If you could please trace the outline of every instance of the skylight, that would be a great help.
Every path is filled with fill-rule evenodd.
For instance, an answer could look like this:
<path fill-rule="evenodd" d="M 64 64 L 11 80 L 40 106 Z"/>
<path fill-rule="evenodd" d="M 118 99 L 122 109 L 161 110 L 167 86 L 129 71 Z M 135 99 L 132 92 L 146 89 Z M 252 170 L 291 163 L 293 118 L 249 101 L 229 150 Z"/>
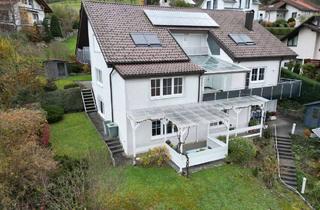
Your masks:
<path fill-rule="evenodd" d="M 148 10 L 144 10 L 144 11 L 146 15 L 153 25 L 160 26 L 182 26 L 203 27 L 216 27 L 220 26 L 206 13 L 200 12 L 190 12 L 172 11 Z"/>
<path fill-rule="evenodd" d="M 155 33 L 141 32 L 133 32 L 131 33 L 130 34 L 132 39 L 136 46 L 141 47 L 161 47 L 161 45 L 160 41 L 158 37 Z"/>
<path fill-rule="evenodd" d="M 254 41 L 247 35 L 245 34 L 229 34 L 229 36 L 236 44 L 241 45 L 255 45 Z"/>

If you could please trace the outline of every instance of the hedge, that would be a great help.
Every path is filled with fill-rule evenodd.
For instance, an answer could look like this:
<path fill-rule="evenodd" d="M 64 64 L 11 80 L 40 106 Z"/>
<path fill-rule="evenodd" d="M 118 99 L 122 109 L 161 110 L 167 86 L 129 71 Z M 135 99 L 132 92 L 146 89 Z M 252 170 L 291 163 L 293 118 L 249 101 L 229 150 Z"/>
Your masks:
<path fill-rule="evenodd" d="M 302 85 L 301 96 L 295 100 L 303 104 L 315 101 L 320 100 L 320 83 L 316 81 L 301 75 L 295 73 L 285 69 L 282 69 L 282 77 L 283 77 L 300 80 L 302 81 Z"/>
<path fill-rule="evenodd" d="M 41 101 L 41 104 L 44 108 L 44 106 L 53 105 L 63 107 L 65 113 L 66 112 L 76 112 L 83 111 L 83 105 L 80 88 L 78 87 L 76 88 L 72 88 L 60 90 L 49 92 L 44 93 L 44 94 Z"/>
<path fill-rule="evenodd" d="M 294 28 L 286 27 L 266 27 L 266 29 L 274 35 L 278 37 L 282 37 L 286 35 L 292 31 L 293 31 Z"/>

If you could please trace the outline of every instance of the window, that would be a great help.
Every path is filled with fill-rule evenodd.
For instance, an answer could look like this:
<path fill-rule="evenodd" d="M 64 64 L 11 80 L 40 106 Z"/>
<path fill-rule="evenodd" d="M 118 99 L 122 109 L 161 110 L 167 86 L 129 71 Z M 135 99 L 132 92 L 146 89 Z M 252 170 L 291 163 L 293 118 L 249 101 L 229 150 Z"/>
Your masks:
<path fill-rule="evenodd" d="M 292 12 L 292 18 L 296 18 L 297 16 L 297 12 Z"/>
<path fill-rule="evenodd" d="M 96 79 L 98 82 L 102 84 L 103 82 L 102 75 L 102 71 L 100 69 L 96 69 Z"/>
<path fill-rule="evenodd" d="M 155 120 L 157 121 L 152 121 L 152 136 L 157 136 L 161 135 L 161 121 L 159 120 Z"/>
<path fill-rule="evenodd" d="M 137 32 L 133 33 L 130 33 L 132 39 L 134 43 L 137 47 L 161 47 L 161 45 L 160 41 L 158 37 L 155 33 Z"/>
<path fill-rule="evenodd" d="M 171 95 L 172 93 L 172 78 L 165 78 L 167 79 L 163 79 L 163 95 Z"/>
<path fill-rule="evenodd" d="M 258 73 L 258 69 L 256 68 L 254 68 L 253 70 L 252 68 L 251 81 L 256 81 L 258 77 L 257 78 Z"/>
<path fill-rule="evenodd" d="M 33 7 L 33 0 L 29 0 L 29 5 Z"/>
<path fill-rule="evenodd" d="M 151 82 L 151 96 L 160 96 L 160 79 L 152 79 Z"/>
<path fill-rule="evenodd" d="M 261 68 L 253 68 L 251 74 L 251 81 L 263 81 L 265 76 L 265 68 L 263 67 Z"/>
<path fill-rule="evenodd" d="M 258 80 L 264 80 L 264 76 L 265 70 L 264 68 L 260 68 L 259 71 L 259 76 Z"/>
<path fill-rule="evenodd" d="M 39 23 L 39 18 L 38 14 L 33 14 L 33 22 L 35 23 Z"/>
<path fill-rule="evenodd" d="M 100 99 L 98 99 L 99 103 L 99 109 L 100 113 L 102 113 L 103 115 L 104 111 L 104 104 L 102 100 Z"/>
<path fill-rule="evenodd" d="M 162 124 L 160 120 L 154 120 L 156 121 L 152 121 L 152 136 L 161 136 L 165 134 L 165 124 Z M 179 130 L 177 128 L 170 120 L 167 124 L 167 129 L 166 127 L 167 133 L 168 134 L 173 134 Z"/>
<path fill-rule="evenodd" d="M 182 78 L 174 78 L 174 94 L 182 94 Z"/>
<path fill-rule="evenodd" d="M 229 34 L 229 37 L 238 45 L 255 45 L 255 43 L 253 41 L 248 35 L 244 34 Z"/>
<path fill-rule="evenodd" d="M 245 3 L 245 8 L 248 9 L 250 8 L 250 0 L 246 0 Z"/>
<path fill-rule="evenodd" d="M 206 9 L 211 9 L 211 1 L 207 1 L 207 5 Z"/>
<path fill-rule="evenodd" d="M 294 47 L 298 46 L 297 45 L 298 39 L 298 35 L 297 35 L 292 38 L 288 39 L 287 44 L 287 46 Z"/>
<path fill-rule="evenodd" d="M 151 97 L 171 96 L 177 95 L 181 95 L 183 92 L 183 78 L 181 77 L 172 77 L 172 78 L 152 79 L 151 80 Z"/>

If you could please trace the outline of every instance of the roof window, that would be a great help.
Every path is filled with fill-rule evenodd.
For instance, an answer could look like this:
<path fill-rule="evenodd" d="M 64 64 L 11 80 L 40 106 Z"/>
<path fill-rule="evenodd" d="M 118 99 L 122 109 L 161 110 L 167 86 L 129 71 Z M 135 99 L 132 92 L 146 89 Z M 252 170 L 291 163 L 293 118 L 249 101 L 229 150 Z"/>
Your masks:
<path fill-rule="evenodd" d="M 229 37 L 238 45 L 255 45 L 255 43 L 253 41 L 248 35 L 244 34 L 229 34 Z"/>
<path fill-rule="evenodd" d="M 161 47 L 161 45 L 160 41 L 158 37 L 155 33 L 141 32 L 133 32 L 131 33 L 130 34 L 132 39 L 134 43 L 137 47 Z"/>

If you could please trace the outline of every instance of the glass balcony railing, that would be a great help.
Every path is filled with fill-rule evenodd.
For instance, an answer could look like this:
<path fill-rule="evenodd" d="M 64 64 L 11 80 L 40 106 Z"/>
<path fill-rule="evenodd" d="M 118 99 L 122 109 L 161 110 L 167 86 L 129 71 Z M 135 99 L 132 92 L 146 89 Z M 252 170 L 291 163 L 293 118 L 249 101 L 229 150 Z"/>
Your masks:
<path fill-rule="evenodd" d="M 281 78 L 281 79 L 277 86 L 264 87 L 258 88 L 251 88 L 239 90 L 226 91 L 212 92 L 207 92 L 203 93 L 203 101 L 206 101 L 224 99 L 238 97 L 254 95 L 257 95 L 265 98 L 271 100 L 279 99 L 292 98 L 300 97 L 302 85 L 302 81 L 298 80 L 283 78 Z"/>

